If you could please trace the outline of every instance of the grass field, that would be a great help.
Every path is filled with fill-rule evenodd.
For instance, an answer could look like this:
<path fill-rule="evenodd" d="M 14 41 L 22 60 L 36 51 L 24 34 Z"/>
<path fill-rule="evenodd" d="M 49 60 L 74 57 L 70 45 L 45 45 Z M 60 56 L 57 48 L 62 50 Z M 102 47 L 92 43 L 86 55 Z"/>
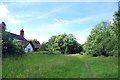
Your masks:
<path fill-rule="evenodd" d="M 28 54 L 20 58 L 4 58 L 3 61 L 3 70 L 2 74 L 3 78 L 117 78 L 118 76 L 118 59 L 113 57 L 92 57 L 85 55 L 78 55 L 80 54 L 74 55 L 51 55 L 47 54 L 31 53 L 32 54 Z"/>

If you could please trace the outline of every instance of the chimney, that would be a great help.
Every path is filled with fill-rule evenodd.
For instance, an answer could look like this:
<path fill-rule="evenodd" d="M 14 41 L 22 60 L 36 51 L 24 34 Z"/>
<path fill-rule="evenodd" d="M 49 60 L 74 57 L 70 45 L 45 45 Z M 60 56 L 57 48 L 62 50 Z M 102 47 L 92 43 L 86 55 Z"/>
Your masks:
<path fill-rule="evenodd" d="M 20 36 L 24 37 L 24 30 L 22 28 L 20 31 Z"/>
<path fill-rule="evenodd" d="M 3 22 L 1 23 L 2 27 L 2 28 L 3 33 L 6 29 L 6 24 Z"/>

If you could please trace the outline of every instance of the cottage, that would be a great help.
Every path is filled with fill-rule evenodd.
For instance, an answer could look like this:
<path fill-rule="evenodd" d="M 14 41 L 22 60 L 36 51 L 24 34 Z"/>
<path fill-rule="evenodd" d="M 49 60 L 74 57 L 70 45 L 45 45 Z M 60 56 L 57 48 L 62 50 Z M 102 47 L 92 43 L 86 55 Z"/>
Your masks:
<path fill-rule="evenodd" d="M 24 38 L 24 30 L 22 28 L 20 31 L 20 35 L 19 35 L 9 32 L 7 33 L 10 33 L 11 37 L 15 40 L 12 41 L 17 41 L 21 43 L 24 47 L 24 51 L 26 52 L 30 52 L 35 51 L 39 48 L 40 44 L 39 42 L 35 42 L 29 41 L 28 40 Z M 5 27 L 6 25 L 3 21 L 1 24 Z M 8 32 L 4 30 L 6 29 L 4 29 L 2 30 L 5 32 Z"/>

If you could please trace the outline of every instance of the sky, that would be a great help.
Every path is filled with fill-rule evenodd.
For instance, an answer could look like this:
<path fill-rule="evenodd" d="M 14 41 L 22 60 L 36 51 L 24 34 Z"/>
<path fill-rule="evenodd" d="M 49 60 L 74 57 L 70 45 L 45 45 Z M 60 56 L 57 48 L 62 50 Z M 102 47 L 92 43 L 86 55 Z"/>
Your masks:
<path fill-rule="evenodd" d="M 24 29 L 24 37 L 27 39 L 36 39 L 41 42 L 40 43 L 49 41 L 47 40 L 54 35 L 58 35 L 64 33 L 69 34 L 73 34 L 79 43 L 82 44 L 86 41 L 88 36 L 90 35 L 90 31 L 94 28 L 96 24 L 100 23 L 102 21 L 111 21 L 115 12 L 118 8 L 118 3 L 113 1 L 111 2 L 106 1 L 106 2 L 65 2 L 24 2 L 2 2 L 1 0 L 0 5 L 0 20 L 1 22 L 5 22 L 6 24 L 7 31 L 14 33 L 19 35 L 21 29 Z"/>

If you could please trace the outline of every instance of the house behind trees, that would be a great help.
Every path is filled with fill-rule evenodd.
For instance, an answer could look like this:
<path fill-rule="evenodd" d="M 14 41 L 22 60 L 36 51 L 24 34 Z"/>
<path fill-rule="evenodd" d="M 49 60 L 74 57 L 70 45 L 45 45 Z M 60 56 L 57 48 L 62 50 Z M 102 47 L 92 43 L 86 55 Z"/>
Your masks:
<path fill-rule="evenodd" d="M 9 33 L 11 37 L 12 37 L 14 42 L 16 42 L 16 41 L 20 43 L 24 46 L 24 51 L 27 52 L 37 51 L 40 46 L 39 40 L 38 42 L 36 42 L 28 41 L 24 36 L 24 30 L 22 28 L 20 31 L 20 35 L 19 35 L 6 31 L 6 24 L 3 22 L 0 24 L 2 28 L 2 32 Z"/>

